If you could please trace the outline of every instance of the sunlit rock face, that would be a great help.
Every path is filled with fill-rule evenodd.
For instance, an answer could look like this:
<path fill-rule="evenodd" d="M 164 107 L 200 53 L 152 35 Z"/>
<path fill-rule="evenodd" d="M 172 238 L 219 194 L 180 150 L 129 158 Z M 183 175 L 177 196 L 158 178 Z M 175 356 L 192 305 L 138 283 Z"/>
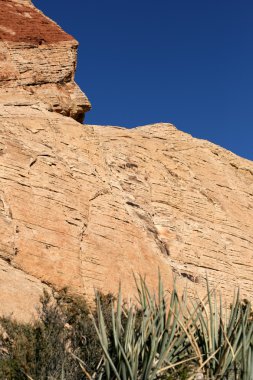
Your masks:
<path fill-rule="evenodd" d="M 204 290 L 206 274 L 211 284 L 221 288 L 225 296 L 231 296 L 234 286 L 240 286 L 243 298 L 253 298 L 253 163 L 206 141 L 195 139 L 165 122 L 131 129 L 85 125 L 76 122 L 81 116 L 78 99 L 85 99 L 73 81 L 77 42 L 28 3 L 0 0 L 0 11 L 10 12 L 9 18 L 19 17 L 19 22 L 4 23 L 1 12 L 2 37 L 1 42 L 0 134 L 0 313 L 13 313 L 18 318 L 28 320 L 34 313 L 44 287 L 60 289 L 67 286 L 72 291 L 92 299 L 95 287 L 105 292 L 116 292 L 121 281 L 125 297 L 133 297 L 135 287 L 132 273 L 146 275 L 149 286 L 156 288 L 158 267 L 167 289 L 171 289 L 174 274 L 178 277 L 179 288 L 186 284 L 191 292 Z M 29 28 L 37 17 L 36 26 Z"/>
<path fill-rule="evenodd" d="M 85 114 L 91 107 L 87 98 L 78 87 L 74 81 L 74 77 L 76 66 L 78 43 L 74 38 L 66 33 L 56 24 L 35 8 L 30 1 L 0 0 L 0 104 L 13 104 L 17 106 L 21 104 L 33 105 L 49 111 L 54 111 L 73 118 L 81 122 Z"/>
<path fill-rule="evenodd" d="M 233 287 L 239 285 L 244 297 L 252 298 L 253 242 L 252 236 L 253 214 L 252 202 L 253 186 L 253 163 L 208 142 L 195 139 L 169 124 L 157 124 L 129 130 L 113 127 L 83 126 L 69 118 L 28 106 L 0 106 L 1 127 L 0 136 L 0 229 L 1 233 L 0 256 L 12 268 L 16 268 L 38 280 L 58 289 L 67 286 L 73 291 L 91 298 L 95 288 L 116 292 L 120 279 L 127 297 L 134 294 L 133 273 L 146 274 L 150 285 L 155 287 L 159 267 L 167 287 L 171 286 L 173 273 L 178 275 L 180 284 L 186 282 L 192 291 L 203 289 L 207 273 L 211 283 L 220 287 L 225 295 L 230 295 Z"/>

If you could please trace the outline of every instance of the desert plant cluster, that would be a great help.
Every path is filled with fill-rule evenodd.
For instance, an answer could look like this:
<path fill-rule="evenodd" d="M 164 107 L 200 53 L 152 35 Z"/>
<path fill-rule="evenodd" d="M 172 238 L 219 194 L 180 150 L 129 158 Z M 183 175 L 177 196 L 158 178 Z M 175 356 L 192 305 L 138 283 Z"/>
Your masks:
<path fill-rule="evenodd" d="M 46 293 L 41 300 L 40 317 L 31 324 L 18 323 L 10 318 L 0 318 L 0 379 L 7 380 L 80 380 L 84 379 L 95 380 L 153 380 L 158 379 L 177 380 L 253 380 L 253 316 L 250 303 L 241 299 L 239 289 L 235 294 L 232 305 L 226 305 L 221 296 L 215 289 L 210 289 L 208 282 L 205 297 L 188 297 L 186 289 L 182 295 L 178 293 L 176 283 L 171 294 L 166 293 L 160 276 L 157 295 L 151 292 L 143 278 L 136 279 L 137 297 L 134 301 L 126 303 L 122 298 L 122 292 L 120 287 L 117 297 L 97 293 L 95 299 L 96 307 L 91 310 L 83 298 L 69 296 L 65 290 L 52 296 Z"/>

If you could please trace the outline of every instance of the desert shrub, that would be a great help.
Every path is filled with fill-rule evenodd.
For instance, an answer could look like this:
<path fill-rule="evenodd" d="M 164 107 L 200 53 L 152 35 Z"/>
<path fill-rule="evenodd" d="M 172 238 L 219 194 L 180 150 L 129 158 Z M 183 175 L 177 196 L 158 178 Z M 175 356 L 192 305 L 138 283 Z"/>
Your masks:
<path fill-rule="evenodd" d="M 36 340 L 34 335 L 33 326 L 23 324 L 19 324 L 12 320 L 7 318 L 2 318 L 0 323 L 1 323 L 2 328 L 5 333 L 1 340 L 0 357 L 0 378 L 3 379 L 21 379 L 19 380 L 27 379 L 26 372 L 27 370 L 30 371 L 29 364 L 34 362 L 34 357 Z"/>
<path fill-rule="evenodd" d="M 102 353 L 102 349 L 98 339 L 90 313 L 89 307 L 83 298 L 79 297 L 71 297 L 65 289 L 59 293 L 55 293 L 53 298 L 45 292 L 41 300 L 41 308 L 39 319 L 32 324 L 25 324 L 19 323 L 9 318 L 0 318 L 0 324 L 4 333 L 0 339 L 0 380 L 21 380 L 30 378 L 34 380 L 51 380 L 62 379 L 80 380 L 88 378 L 85 374 L 78 361 L 75 357 L 77 357 L 83 362 L 88 373 L 94 373 L 96 369 L 101 361 Z M 110 318 L 109 307 L 112 297 L 111 295 L 105 296 L 101 295 L 103 311 L 107 319 L 108 327 L 111 323 Z M 93 318 L 97 319 L 96 312 L 94 312 Z"/>
<path fill-rule="evenodd" d="M 165 291 L 160 277 L 157 295 L 151 294 L 144 279 L 140 278 L 136 283 L 138 296 L 135 302 L 127 304 L 122 300 L 120 288 L 116 299 L 111 295 L 96 294 L 96 307 L 92 312 L 83 298 L 70 296 L 65 289 L 50 296 L 45 292 L 42 298 L 39 318 L 31 324 L 18 323 L 10 318 L 0 318 L 0 380 L 7 380 L 121 380 L 193 380 L 197 379 L 210 380 L 253 380 L 253 316 L 250 302 L 241 299 L 238 290 L 229 310 L 215 290 L 210 289 L 207 281 L 207 296 L 201 299 L 196 295 L 195 299 L 188 297 L 185 291 L 182 296 L 177 292 L 176 283 L 170 296 Z"/>

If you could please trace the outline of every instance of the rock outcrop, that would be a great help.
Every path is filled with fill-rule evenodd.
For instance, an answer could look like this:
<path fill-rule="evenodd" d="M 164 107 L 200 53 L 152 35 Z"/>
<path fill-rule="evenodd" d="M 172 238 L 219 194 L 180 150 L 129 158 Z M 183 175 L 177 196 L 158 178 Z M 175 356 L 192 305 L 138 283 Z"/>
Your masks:
<path fill-rule="evenodd" d="M 207 274 L 211 283 L 219 286 L 227 296 L 231 293 L 233 287 L 239 285 L 243 296 L 253 298 L 253 163 L 206 141 L 195 139 L 189 135 L 179 131 L 172 124 L 158 124 L 130 129 L 85 125 L 81 125 L 73 119 L 54 112 L 47 101 L 54 92 L 51 87 L 48 95 L 44 92 L 45 84 L 35 80 L 32 86 L 21 84 L 24 76 L 30 78 L 29 70 L 26 75 L 19 71 L 20 80 L 13 79 L 13 57 L 8 67 L 7 60 L 1 62 L 9 75 L 1 82 L 0 99 L 0 312 L 13 312 L 20 317 L 28 318 L 45 285 L 59 289 L 67 285 L 73 292 L 92 297 L 94 288 L 116 292 L 120 279 L 126 295 L 132 295 L 134 287 L 133 273 L 146 274 L 149 284 L 156 285 L 158 266 L 169 289 L 174 272 L 182 283 L 186 282 L 190 288 L 201 291 Z M 61 38 L 53 43 L 54 49 L 65 49 L 72 44 L 75 56 L 76 45 L 73 39 L 59 31 Z M 72 73 L 74 59 L 70 53 L 68 64 L 59 63 L 57 77 L 65 77 L 65 69 Z M 21 41 L 1 41 L 4 46 L 23 46 Z M 14 2 L 2 0 L 0 5 L 13 6 Z M 23 62 L 20 55 L 12 52 L 16 62 Z M 37 45 L 33 54 L 39 54 L 42 45 Z M 28 3 L 28 8 L 44 17 Z M 53 84 L 57 86 L 57 80 L 52 72 Z M 29 87 L 34 88 L 34 93 L 29 93 Z"/>
<path fill-rule="evenodd" d="M 56 24 L 35 8 L 30 1 L 6 0 L 0 0 L 0 102 L 7 105 L 13 104 L 18 107 L 24 105 L 38 107 L 42 110 L 55 111 L 67 116 L 72 117 L 78 121 L 83 122 L 84 115 L 91 107 L 87 98 L 81 91 L 74 81 L 76 65 L 78 43 L 75 39 L 66 33 Z"/>

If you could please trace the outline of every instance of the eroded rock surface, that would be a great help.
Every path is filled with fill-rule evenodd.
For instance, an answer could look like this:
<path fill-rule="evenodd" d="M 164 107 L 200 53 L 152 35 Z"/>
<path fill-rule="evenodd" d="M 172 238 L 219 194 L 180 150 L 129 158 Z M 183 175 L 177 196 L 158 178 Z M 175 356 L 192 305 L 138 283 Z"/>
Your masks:
<path fill-rule="evenodd" d="M 240 285 L 244 297 L 252 297 L 253 267 L 253 209 L 252 205 L 253 187 L 253 163 L 231 153 L 206 141 L 194 139 L 169 124 L 157 124 L 129 130 L 114 127 L 82 126 L 69 118 L 28 107 L 1 106 L 0 157 L 0 203 L 1 257 L 13 266 L 58 289 L 67 285 L 74 291 L 91 297 L 95 286 L 106 291 L 117 291 L 119 279 L 123 282 L 127 294 L 132 294 L 134 287 L 132 273 L 148 274 L 149 282 L 155 284 L 158 266 L 169 284 L 172 280 L 173 271 L 192 286 L 202 287 L 207 272 L 212 284 L 219 284 L 225 293 L 229 293 L 234 285 Z"/>
<path fill-rule="evenodd" d="M 253 299 L 253 163 L 206 141 L 195 139 L 169 124 L 155 124 L 129 130 L 117 127 L 83 126 L 71 118 L 54 112 L 51 104 L 58 104 L 60 113 L 77 118 L 78 112 L 69 99 L 69 95 L 77 99 L 73 77 L 76 58 L 76 42 L 45 17 L 28 2 L 0 1 L 0 25 L 4 25 L 2 10 L 15 12 L 19 3 L 21 19 L 27 13 L 38 21 L 42 18 L 49 35 L 44 35 L 44 26 L 36 30 L 36 35 L 27 40 L 27 34 L 22 32 L 21 21 L 12 25 L 9 31 L 5 30 L 1 41 L 0 120 L 0 313 L 13 313 L 26 319 L 33 314 L 45 284 L 58 289 L 67 286 L 74 292 L 93 298 L 94 288 L 100 288 L 103 292 L 116 291 L 121 280 L 126 297 L 133 295 L 134 286 L 133 273 L 146 275 L 150 286 L 155 286 L 159 266 L 167 288 L 171 287 L 173 273 L 178 275 L 180 284 L 187 283 L 191 290 L 202 291 L 207 274 L 212 285 L 219 286 L 227 296 L 239 285 L 243 296 Z M 44 56 L 50 75 L 39 65 Z M 57 91 L 64 91 L 62 98 Z M 55 40 L 50 38 L 51 29 Z M 57 59 L 64 54 L 64 60 Z"/>
<path fill-rule="evenodd" d="M 87 98 L 82 92 L 74 81 L 74 77 L 76 66 L 78 43 L 74 38 L 66 33 L 56 24 L 35 8 L 30 1 L 0 0 L 0 102 L 4 104 L 12 104 L 18 106 L 25 104 L 32 105 L 69 116 L 79 121 L 83 120 L 84 115 L 91 107 Z"/>
<path fill-rule="evenodd" d="M 11 317 L 20 321 L 33 322 L 38 315 L 40 308 L 40 299 L 43 295 L 45 289 L 50 295 L 51 289 L 36 278 L 22 271 L 15 268 L 4 260 L 0 259 L 0 314 Z"/>

